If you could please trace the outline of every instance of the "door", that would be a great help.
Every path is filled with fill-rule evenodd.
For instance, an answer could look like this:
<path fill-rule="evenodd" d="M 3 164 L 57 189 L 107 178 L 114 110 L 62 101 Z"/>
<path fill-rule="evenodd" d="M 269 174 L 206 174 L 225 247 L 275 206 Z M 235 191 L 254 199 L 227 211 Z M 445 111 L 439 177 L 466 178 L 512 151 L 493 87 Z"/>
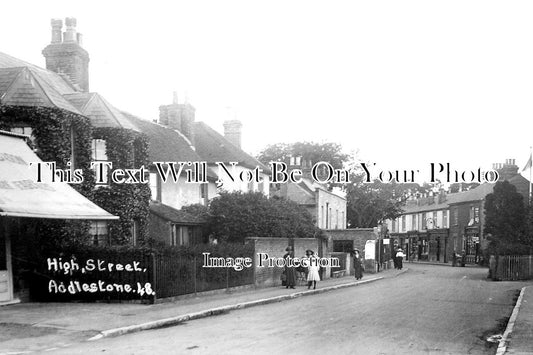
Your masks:
<path fill-rule="evenodd" d="M 11 271 L 9 266 L 8 268 L 8 262 L 10 262 L 10 255 L 7 254 L 10 253 L 10 246 L 1 221 L 0 222 L 0 302 L 9 301 L 12 299 L 11 278 Z"/>

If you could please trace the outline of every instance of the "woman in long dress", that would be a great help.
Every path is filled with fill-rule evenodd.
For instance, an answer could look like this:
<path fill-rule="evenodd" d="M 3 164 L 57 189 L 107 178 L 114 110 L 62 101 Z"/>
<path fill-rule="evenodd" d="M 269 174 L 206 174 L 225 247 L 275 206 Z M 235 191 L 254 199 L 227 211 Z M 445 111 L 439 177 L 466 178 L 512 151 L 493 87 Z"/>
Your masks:
<path fill-rule="evenodd" d="M 307 250 L 306 255 L 309 260 L 308 274 L 307 278 L 308 284 L 308 289 L 310 289 L 311 285 L 313 285 L 313 289 L 317 289 L 316 288 L 317 281 L 320 281 L 319 270 L 319 260 L 312 250 Z"/>
<path fill-rule="evenodd" d="M 284 272 L 286 276 L 285 286 L 288 288 L 294 289 L 296 284 L 296 275 L 294 267 L 289 267 L 286 259 Z M 288 246 L 286 249 L 287 253 L 283 256 L 284 259 L 293 258 L 294 258 L 294 252 L 291 246 Z"/>
<path fill-rule="evenodd" d="M 353 259 L 354 271 L 354 275 L 356 279 L 356 280 L 360 280 L 363 276 L 363 262 L 362 258 L 358 249 L 356 249 L 352 251 Z"/>

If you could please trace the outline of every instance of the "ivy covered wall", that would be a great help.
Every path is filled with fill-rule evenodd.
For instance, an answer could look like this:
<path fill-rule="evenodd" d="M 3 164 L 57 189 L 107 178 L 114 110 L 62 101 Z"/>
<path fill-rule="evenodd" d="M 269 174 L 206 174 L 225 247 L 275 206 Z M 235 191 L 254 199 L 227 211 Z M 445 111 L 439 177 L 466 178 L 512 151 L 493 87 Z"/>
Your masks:
<path fill-rule="evenodd" d="M 109 237 L 112 244 L 132 244 L 134 221 L 137 221 L 138 235 L 137 244 L 143 245 L 147 238 L 147 226 L 149 211 L 149 204 L 151 192 L 148 184 L 119 184 L 109 181 L 109 185 L 97 187 L 94 193 L 94 202 L 109 212 L 120 217 L 120 220 L 109 222 Z M 142 166 L 148 167 L 148 139 L 144 134 L 130 130 L 119 128 L 94 128 L 93 135 L 94 139 L 102 139 L 106 141 L 107 160 L 113 163 L 112 169 L 138 169 Z"/>
<path fill-rule="evenodd" d="M 142 244 L 146 240 L 149 209 L 150 191 L 148 184 L 121 184 L 111 183 L 107 186 L 95 187 L 94 173 L 90 166 L 92 159 L 91 147 L 92 139 L 105 139 L 108 159 L 113 163 L 113 169 L 119 168 L 126 169 L 139 168 L 143 165 L 148 166 L 148 140 L 144 134 L 121 128 L 92 128 L 89 118 L 56 108 L 13 106 L 0 106 L 0 129 L 9 131 L 12 127 L 31 127 L 37 155 L 44 161 L 55 161 L 58 168 L 65 169 L 72 156 L 72 136 L 74 140 L 74 167 L 83 169 L 84 182 L 80 184 L 71 184 L 71 186 L 95 203 L 109 212 L 120 217 L 120 220 L 109 222 L 109 237 L 111 244 L 132 244 L 132 230 L 135 220 L 138 231 L 138 244 Z M 51 248 L 67 244 L 92 243 L 89 234 L 89 223 L 85 221 L 73 221 L 57 220 L 53 221 L 35 220 L 35 230 L 46 239 L 41 241 Z M 38 241 L 41 236 L 35 236 Z"/>

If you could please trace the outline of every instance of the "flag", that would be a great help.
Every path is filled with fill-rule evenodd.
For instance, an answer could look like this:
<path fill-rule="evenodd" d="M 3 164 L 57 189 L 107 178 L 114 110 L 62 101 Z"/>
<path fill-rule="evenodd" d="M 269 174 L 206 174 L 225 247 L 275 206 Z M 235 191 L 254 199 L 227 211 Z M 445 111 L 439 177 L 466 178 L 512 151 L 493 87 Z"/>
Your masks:
<path fill-rule="evenodd" d="M 525 169 L 529 169 L 531 168 L 533 164 L 532 157 L 531 153 L 530 152 L 530 156 L 528 161 L 525 166 L 522 170 L 523 171 L 527 170 Z"/>

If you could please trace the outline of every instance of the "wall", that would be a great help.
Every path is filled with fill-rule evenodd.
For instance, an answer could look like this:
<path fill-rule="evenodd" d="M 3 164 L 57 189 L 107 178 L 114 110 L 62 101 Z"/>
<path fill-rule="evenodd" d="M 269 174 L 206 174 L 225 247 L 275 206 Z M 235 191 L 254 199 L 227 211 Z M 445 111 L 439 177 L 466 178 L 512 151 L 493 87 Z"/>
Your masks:
<path fill-rule="evenodd" d="M 365 246 L 367 240 L 374 240 L 378 238 L 377 231 L 372 228 L 352 228 L 354 229 L 334 230 L 325 230 L 323 231 L 326 236 L 328 241 L 327 248 L 327 252 L 329 253 L 333 252 L 333 240 L 353 240 L 353 249 L 358 248 L 363 254 Z"/>
<path fill-rule="evenodd" d="M 346 229 L 346 199 L 324 190 L 318 188 L 317 207 L 317 215 L 318 227 L 322 229 Z M 326 213 L 326 206 L 330 208 L 330 213 Z M 328 224 L 326 218 L 330 219 Z M 322 214 L 322 206 L 324 211 Z"/>
<path fill-rule="evenodd" d="M 288 238 L 247 238 L 245 243 L 253 243 L 255 247 L 254 256 L 254 262 L 255 268 L 254 273 L 255 281 L 255 285 L 259 287 L 281 286 L 281 280 L 280 278 L 284 268 L 278 267 L 259 267 L 259 260 L 258 253 L 267 253 L 269 257 L 282 258 L 286 253 L 285 249 L 292 243 Z M 311 238 L 299 238 L 292 240 L 294 245 L 295 257 L 300 257 L 305 255 L 305 250 L 310 249 L 317 252 L 319 248 L 319 240 Z"/>
<path fill-rule="evenodd" d="M 185 177 L 180 177 L 176 184 L 171 178 L 164 183 L 161 180 L 161 203 L 167 205 L 176 209 L 180 209 L 184 206 L 188 205 L 201 203 L 200 192 L 200 184 L 186 182 Z"/>
<path fill-rule="evenodd" d="M 152 213 L 150 213 L 148 220 L 148 234 L 150 238 L 156 240 L 165 244 L 166 245 L 170 245 L 170 237 L 171 233 L 170 228 L 170 223 L 164 219 Z"/>
<path fill-rule="evenodd" d="M 227 172 L 215 164 L 210 164 L 209 167 L 220 179 L 223 183 L 222 189 L 229 192 L 240 191 L 245 193 L 251 191 L 260 192 L 269 197 L 269 180 L 267 174 L 262 173 L 258 174 L 263 181 L 262 183 L 252 182 L 252 187 L 251 189 L 246 179 L 248 178 L 248 172 L 252 172 L 255 180 L 255 173 L 251 169 L 238 165 L 236 165 L 234 169 L 229 163 L 225 163 L 226 168 L 231 174 L 235 181 L 232 181 Z M 241 181 L 240 174 L 242 173 L 243 179 L 246 181 Z"/>

